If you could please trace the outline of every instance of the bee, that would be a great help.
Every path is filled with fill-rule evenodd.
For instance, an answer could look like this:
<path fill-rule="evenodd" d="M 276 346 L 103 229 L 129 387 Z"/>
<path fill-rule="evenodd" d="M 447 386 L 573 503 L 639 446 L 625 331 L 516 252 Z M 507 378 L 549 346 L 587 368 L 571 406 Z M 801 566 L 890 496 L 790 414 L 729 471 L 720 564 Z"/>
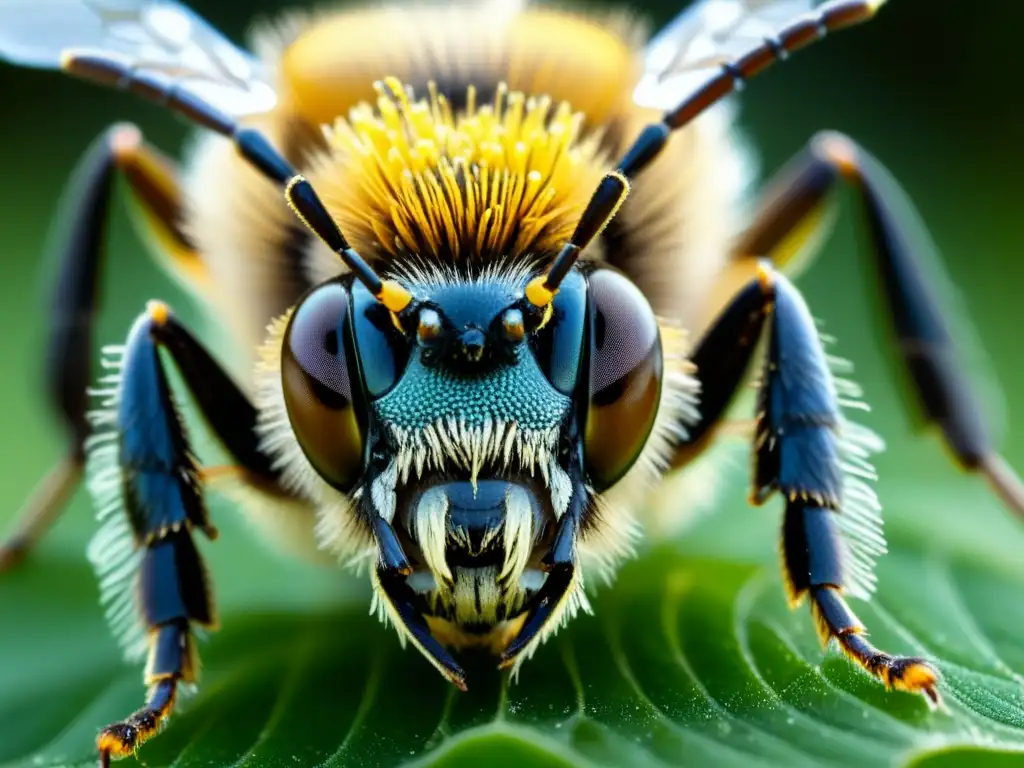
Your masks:
<path fill-rule="evenodd" d="M 877 498 L 867 481 L 878 440 L 843 412 L 852 388 L 834 374 L 807 305 L 787 275 L 815 246 L 828 193 L 842 181 L 854 186 L 867 213 L 884 302 L 921 415 L 939 430 L 959 464 L 985 477 L 1013 511 L 1024 512 L 1021 482 L 989 442 L 975 395 L 958 365 L 949 323 L 921 264 L 928 255 L 884 166 L 846 135 L 822 132 L 771 182 L 746 216 L 747 159 L 733 117 L 733 92 L 774 63 L 828 34 L 873 18 L 881 0 L 696 0 L 651 39 L 629 14 L 561 9 L 508 0 L 341 10 L 287 18 L 256 33 L 252 53 L 237 48 L 195 13 L 172 0 L 33 0 L 0 7 L 0 57 L 19 65 L 49 68 L 155 101 L 200 128 L 180 169 L 129 125 L 114 125 L 86 152 L 69 194 L 72 204 L 51 313 L 47 373 L 52 403 L 66 425 L 68 454 L 33 494 L 0 559 L 9 568 L 43 533 L 85 475 L 103 524 L 88 549 L 103 584 L 103 604 L 129 659 L 145 660 L 145 706 L 97 736 L 101 764 L 132 753 L 167 721 L 180 687 L 196 683 L 199 666 L 195 630 L 219 623 L 196 536 L 217 537 L 204 500 L 209 492 L 229 494 L 270 539 L 312 559 L 367 568 L 377 614 L 458 689 L 468 682 L 456 658 L 463 648 L 484 648 L 515 672 L 562 625 L 589 607 L 585 587 L 631 556 L 645 516 L 668 486 L 692 489 L 714 482 L 706 450 L 738 431 L 749 439 L 753 461 L 751 504 L 784 497 L 780 553 L 790 604 L 808 602 L 820 635 L 884 685 L 939 701 L 939 673 L 924 659 L 896 656 L 874 647 L 845 597 L 871 597 L 874 561 L 885 549 Z M 196 298 L 221 336 L 221 361 L 162 301 L 150 301 L 120 346 L 105 347 L 95 387 L 91 352 L 105 221 L 115 175 L 125 177 L 151 249 Z M 202 464 L 193 451 L 167 370 L 171 361 L 228 463 Z M 753 375 L 759 389 L 752 422 L 736 421 L 731 406 Z"/>

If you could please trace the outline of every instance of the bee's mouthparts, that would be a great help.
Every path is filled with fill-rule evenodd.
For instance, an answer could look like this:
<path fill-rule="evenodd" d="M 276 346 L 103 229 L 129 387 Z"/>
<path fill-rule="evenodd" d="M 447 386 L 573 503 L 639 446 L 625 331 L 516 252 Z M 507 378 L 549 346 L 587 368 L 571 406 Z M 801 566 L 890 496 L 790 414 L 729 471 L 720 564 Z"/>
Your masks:
<path fill-rule="evenodd" d="M 547 531 L 549 520 L 553 519 L 549 503 L 544 505 L 547 495 L 539 496 L 530 480 L 500 479 L 481 479 L 474 483 L 468 480 L 454 480 L 422 485 L 411 493 L 404 506 L 403 526 L 414 541 L 424 564 L 441 580 L 450 583 L 455 579 L 453 569 L 498 566 L 498 579 L 519 578 Z"/>

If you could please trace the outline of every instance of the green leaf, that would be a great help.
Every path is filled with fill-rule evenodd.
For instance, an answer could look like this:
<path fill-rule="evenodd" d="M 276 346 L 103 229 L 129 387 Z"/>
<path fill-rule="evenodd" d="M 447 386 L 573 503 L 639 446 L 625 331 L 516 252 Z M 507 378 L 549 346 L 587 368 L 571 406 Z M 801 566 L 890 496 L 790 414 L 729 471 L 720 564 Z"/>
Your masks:
<path fill-rule="evenodd" d="M 737 765 L 909 765 L 938 768 L 961 764 L 1003 766 L 1024 764 L 1024 568 L 1018 555 L 1022 535 L 1001 509 L 967 481 L 956 478 L 929 497 L 909 492 L 890 505 L 890 554 L 881 560 L 878 597 L 855 606 L 879 647 L 927 656 L 941 668 L 947 710 L 932 713 L 918 696 L 887 692 L 833 650 L 822 653 L 806 610 L 788 611 L 772 555 L 777 509 L 751 510 L 730 501 L 677 542 L 652 549 L 624 569 L 613 587 L 597 591 L 594 616 L 581 616 L 525 666 L 518 682 L 510 682 L 488 658 L 467 658 L 470 693 L 460 694 L 367 614 L 368 593 L 361 581 L 283 562 L 253 545 L 223 509 L 223 540 L 206 548 L 221 597 L 224 629 L 203 644 L 204 678 L 199 694 L 184 703 L 166 731 L 139 751 L 146 766 L 412 766 Z M 122 666 L 95 603 L 96 586 L 83 558 L 69 546 L 46 554 L 0 582 L 3 627 L 0 643 L 0 767 L 93 764 L 92 740 L 99 727 L 134 710 L 143 695 L 139 670 Z"/>

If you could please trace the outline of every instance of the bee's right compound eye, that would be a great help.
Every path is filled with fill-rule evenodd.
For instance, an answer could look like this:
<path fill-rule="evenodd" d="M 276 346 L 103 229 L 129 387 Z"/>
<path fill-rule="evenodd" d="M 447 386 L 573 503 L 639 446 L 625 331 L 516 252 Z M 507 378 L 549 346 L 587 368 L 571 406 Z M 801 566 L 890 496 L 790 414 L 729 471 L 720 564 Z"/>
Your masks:
<path fill-rule="evenodd" d="M 282 379 L 284 399 L 292 428 L 300 446 L 312 466 L 331 485 L 344 490 L 354 483 L 362 471 L 364 440 L 353 398 L 355 371 L 350 369 L 346 347 L 349 319 L 349 294 L 342 284 L 336 282 L 322 285 L 306 296 L 292 316 L 284 336 L 282 356 Z"/>

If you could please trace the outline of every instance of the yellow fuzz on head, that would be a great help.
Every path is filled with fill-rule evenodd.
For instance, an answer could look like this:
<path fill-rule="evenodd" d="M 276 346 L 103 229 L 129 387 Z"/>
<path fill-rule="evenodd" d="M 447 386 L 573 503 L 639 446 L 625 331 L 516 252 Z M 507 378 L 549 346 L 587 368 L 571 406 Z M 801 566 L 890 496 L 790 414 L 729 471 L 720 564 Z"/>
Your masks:
<path fill-rule="evenodd" d="M 556 252 L 569 237 L 604 171 L 596 135 L 579 138 L 583 117 L 564 102 L 555 108 L 547 97 L 530 98 L 499 86 L 492 102 L 477 106 L 474 88 L 468 90 L 465 109 L 456 114 L 445 97 L 432 88 L 427 98 L 413 99 L 394 78 L 378 84 L 377 108 L 363 103 L 325 132 L 330 149 L 310 176 L 332 215 L 358 252 L 388 257 L 411 252 L 427 259 L 452 260 Z"/>

